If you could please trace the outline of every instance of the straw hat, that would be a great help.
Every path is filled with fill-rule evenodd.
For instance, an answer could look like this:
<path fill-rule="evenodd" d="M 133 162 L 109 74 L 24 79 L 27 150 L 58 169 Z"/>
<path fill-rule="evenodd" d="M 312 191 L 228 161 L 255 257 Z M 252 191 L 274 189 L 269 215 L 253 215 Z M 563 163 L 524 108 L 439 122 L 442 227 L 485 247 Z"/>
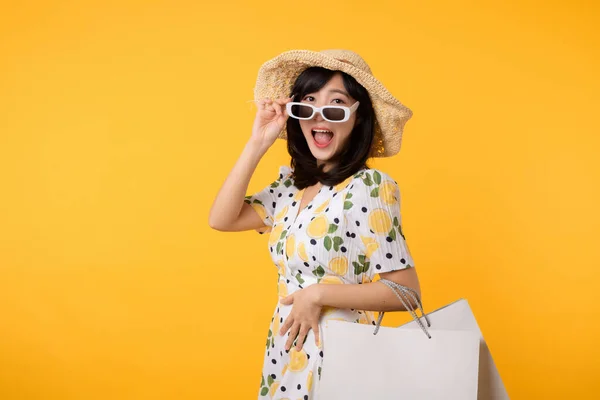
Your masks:
<path fill-rule="evenodd" d="M 391 157 L 400 151 L 402 135 L 405 123 L 412 117 L 412 110 L 400 103 L 372 74 L 371 69 L 361 57 L 353 51 L 340 49 L 330 49 L 317 52 L 308 50 L 295 50 L 287 51 L 266 62 L 260 67 L 254 91 L 255 101 L 267 97 L 273 99 L 289 97 L 294 83 L 299 74 L 308 67 L 318 66 L 333 70 L 340 70 L 350 75 L 368 91 L 372 102 L 376 118 L 375 125 L 374 139 L 370 157 Z M 287 140 L 287 129 L 285 125 L 278 138 Z"/>

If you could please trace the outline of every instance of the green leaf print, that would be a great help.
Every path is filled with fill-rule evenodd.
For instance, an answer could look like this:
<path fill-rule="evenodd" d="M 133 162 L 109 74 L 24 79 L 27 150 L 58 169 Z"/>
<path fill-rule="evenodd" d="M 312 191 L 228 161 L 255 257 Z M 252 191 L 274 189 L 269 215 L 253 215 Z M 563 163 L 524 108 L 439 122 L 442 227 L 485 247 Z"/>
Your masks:
<path fill-rule="evenodd" d="M 279 186 L 279 182 L 277 181 L 276 181 L 271 184 L 271 188 L 277 188 Z"/>
<path fill-rule="evenodd" d="M 355 275 L 359 275 L 365 272 L 367 272 L 370 266 L 370 262 L 365 261 L 367 260 L 365 255 L 360 255 L 358 256 L 359 262 L 354 261 L 352 262 L 354 269 Z"/>
<path fill-rule="evenodd" d="M 261 396 L 265 396 L 267 395 L 269 391 L 268 387 L 263 387 L 265 388 L 262 388 L 261 392 Z"/>
<path fill-rule="evenodd" d="M 339 236 L 337 236 L 333 238 L 333 245 L 334 249 L 336 252 L 339 251 L 339 248 L 342 243 L 343 245 L 343 238 Z"/>
<path fill-rule="evenodd" d="M 369 174 L 367 173 L 365 173 L 365 178 L 363 178 L 363 181 L 366 186 L 370 186 L 373 185 L 373 182 Z"/>
<path fill-rule="evenodd" d="M 287 234 L 287 230 L 283 230 L 281 234 L 279 239 L 277 240 L 281 240 L 281 239 L 285 238 L 286 234 Z"/>
<path fill-rule="evenodd" d="M 312 271 L 313 274 L 319 277 L 320 277 L 324 276 L 325 272 L 322 266 L 318 266 L 315 270 Z"/>
<path fill-rule="evenodd" d="M 329 236 L 325 236 L 324 241 L 324 247 L 329 251 L 331 249 L 332 245 L 332 241 L 330 237 Z"/>
<path fill-rule="evenodd" d="M 350 201 L 345 201 L 344 204 L 344 210 L 346 210 L 350 209 L 353 205 L 354 204 Z"/>
<path fill-rule="evenodd" d="M 406 239 L 402 231 L 402 226 L 400 226 L 402 225 L 398 226 L 398 229 L 400 234 L 405 241 Z"/>
<path fill-rule="evenodd" d="M 394 240 L 396 240 L 396 234 L 395 229 L 393 226 L 388 235 L 388 236 L 392 238 Z"/>
<path fill-rule="evenodd" d="M 282 249 L 283 245 L 283 242 L 278 242 L 276 249 L 276 253 L 279 254 Z"/>
<path fill-rule="evenodd" d="M 393 225 L 397 227 L 399 226 L 399 222 L 397 217 L 395 216 L 394 215 L 393 224 Z"/>
<path fill-rule="evenodd" d="M 264 376 L 261 376 L 261 385 L 260 385 L 261 387 L 265 385 L 265 383 Z"/>
<path fill-rule="evenodd" d="M 269 328 L 268 334 L 268 338 L 270 338 L 272 336 L 272 332 Z"/>
<path fill-rule="evenodd" d="M 335 224 L 333 223 L 329 225 L 328 233 L 333 233 L 337 230 L 338 226 Z"/>
<path fill-rule="evenodd" d="M 346 193 L 345 199 L 349 199 L 353 197 L 351 196 L 353 196 L 351 192 L 347 192 L 347 195 Z"/>
<path fill-rule="evenodd" d="M 379 187 L 376 187 L 371 191 L 370 196 L 375 198 L 379 196 Z"/>
<path fill-rule="evenodd" d="M 268 375 L 268 380 L 267 378 L 268 384 L 269 387 L 273 384 L 274 380 L 271 375 Z"/>
<path fill-rule="evenodd" d="M 254 198 L 253 203 L 257 203 L 261 205 L 263 205 L 262 201 L 259 200 L 259 199 L 255 199 Z"/>
<path fill-rule="evenodd" d="M 363 267 L 363 272 L 365 273 L 369 270 L 370 264 L 370 262 L 366 262 Z"/>
<path fill-rule="evenodd" d="M 379 185 L 381 182 L 381 175 L 378 171 L 374 171 L 374 173 L 373 175 L 375 183 L 377 183 Z"/>
<path fill-rule="evenodd" d="M 288 187 L 292 185 L 292 183 L 290 179 L 286 179 L 284 182 L 284 184 L 287 188 Z"/>
<path fill-rule="evenodd" d="M 304 284 L 305 282 L 302 278 L 300 273 L 299 272 L 296 276 L 297 281 L 298 279 L 299 284 Z"/>

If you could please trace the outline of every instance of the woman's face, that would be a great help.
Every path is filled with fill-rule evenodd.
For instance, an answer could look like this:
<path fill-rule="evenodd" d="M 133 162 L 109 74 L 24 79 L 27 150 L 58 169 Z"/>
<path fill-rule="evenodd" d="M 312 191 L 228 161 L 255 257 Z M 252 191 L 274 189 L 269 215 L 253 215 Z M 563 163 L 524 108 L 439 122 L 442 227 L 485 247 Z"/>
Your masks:
<path fill-rule="evenodd" d="M 349 139 L 352 130 L 356 122 L 356 110 L 346 122 L 330 122 L 324 119 L 320 113 L 316 113 L 311 120 L 299 120 L 300 127 L 312 153 L 317 161 L 317 166 L 325 162 L 325 171 L 332 167 L 335 157 L 344 147 Z M 305 103 L 309 103 L 317 107 L 328 105 L 337 105 L 349 107 L 356 102 L 347 92 L 344 86 L 341 73 L 338 72 L 317 92 L 306 94 L 300 101 Z M 329 131 L 329 133 L 318 133 L 314 130 L 323 131 L 321 130 Z"/>

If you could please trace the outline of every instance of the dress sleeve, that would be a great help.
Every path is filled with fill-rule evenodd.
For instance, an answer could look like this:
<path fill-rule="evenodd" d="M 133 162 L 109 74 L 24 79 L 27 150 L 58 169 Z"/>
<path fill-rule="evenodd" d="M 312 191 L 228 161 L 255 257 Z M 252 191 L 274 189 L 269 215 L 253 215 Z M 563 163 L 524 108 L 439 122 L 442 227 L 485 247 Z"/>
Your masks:
<path fill-rule="evenodd" d="M 292 171 L 290 167 L 284 165 L 279 167 L 279 175 L 274 181 L 261 190 L 251 195 L 246 195 L 244 201 L 248 204 L 250 204 L 264 222 L 265 226 L 255 229 L 260 234 L 262 234 L 270 232 L 273 225 L 274 218 L 277 208 L 277 203 L 281 196 L 282 198 L 282 193 L 288 190 L 292 183 L 290 177 Z"/>
<path fill-rule="evenodd" d="M 357 254 L 356 260 L 353 264 L 357 274 L 362 272 L 372 279 L 376 274 L 413 267 L 414 263 L 403 233 L 400 209 L 400 192 L 397 182 L 384 172 L 372 169 L 363 172 L 356 178 L 347 194 L 344 207 L 348 232 L 352 241 L 353 249 Z"/>

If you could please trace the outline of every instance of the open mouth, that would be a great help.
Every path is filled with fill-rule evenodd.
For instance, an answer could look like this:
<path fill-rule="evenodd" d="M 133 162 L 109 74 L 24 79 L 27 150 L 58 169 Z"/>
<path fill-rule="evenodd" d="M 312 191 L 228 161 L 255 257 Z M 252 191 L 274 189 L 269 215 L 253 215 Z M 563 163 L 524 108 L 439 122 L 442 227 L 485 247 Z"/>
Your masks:
<path fill-rule="evenodd" d="M 316 144 L 320 147 L 323 147 L 328 145 L 332 140 L 334 135 L 332 131 L 324 129 L 312 129 L 312 134 Z"/>

